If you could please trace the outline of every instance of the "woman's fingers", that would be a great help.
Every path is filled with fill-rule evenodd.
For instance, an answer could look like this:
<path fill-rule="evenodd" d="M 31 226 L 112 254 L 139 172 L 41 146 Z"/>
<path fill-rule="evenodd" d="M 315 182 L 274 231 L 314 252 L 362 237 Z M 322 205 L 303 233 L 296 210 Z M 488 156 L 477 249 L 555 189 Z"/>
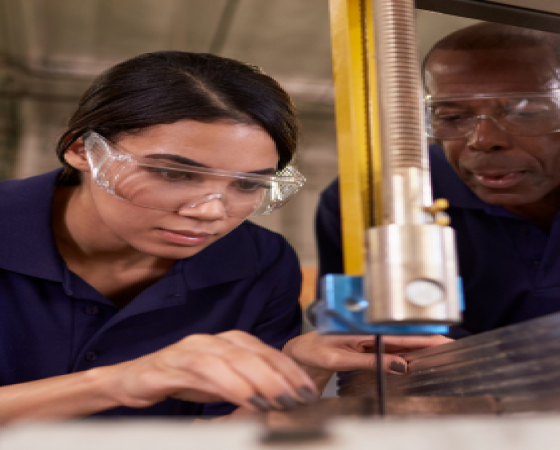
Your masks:
<path fill-rule="evenodd" d="M 375 338 L 371 336 L 324 336 L 311 332 L 293 339 L 285 345 L 284 351 L 289 355 L 310 373 L 315 374 L 316 378 L 323 375 L 320 370 L 327 374 L 337 371 L 365 369 L 373 369 L 376 363 L 374 354 L 376 345 Z M 397 374 L 406 373 L 407 363 L 399 354 L 405 353 L 450 342 L 453 340 L 440 336 L 383 336 L 384 347 L 383 366 L 386 371 Z"/>
<path fill-rule="evenodd" d="M 206 335 L 196 335 L 190 336 L 173 345 L 146 357 L 136 360 L 128 370 L 132 374 L 134 390 L 137 398 L 154 398 L 170 396 L 192 401 L 208 401 L 225 400 L 254 410 L 289 409 L 295 408 L 301 402 L 312 401 L 318 398 L 315 387 L 303 370 L 287 357 L 274 348 L 266 345 L 254 337 L 242 332 L 228 332 L 216 336 Z"/>
<path fill-rule="evenodd" d="M 200 402 L 225 400 L 252 410 L 292 409 L 302 402 L 311 402 L 318 398 L 318 391 L 308 372 L 319 383 L 329 378 L 332 371 L 362 369 L 374 369 L 376 356 L 369 352 L 375 345 L 372 336 L 322 336 L 312 333 L 293 339 L 285 348 L 286 355 L 263 343 L 255 337 L 239 331 L 231 331 L 215 335 L 192 335 L 171 346 L 141 358 L 118 365 L 117 382 L 127 393 L 125 404 L 134 407 L 143 407 L 171 396 L 185 400 Z M 441 336 L 427 337 L 412 337 L 386 336 L 384 340 L 386 353 L 382 358 L 385 371 L 402 374 L 406 372 L 406 361 L 398 354 L 451 341 Z"/>
<path fill-rule="evenodd" d="M 207 353 L 202 357 L 196 357 L 197 364 L 190 369 L 198 378 L 197 389 L 199 394 L 191 388 L 181 390 L 173 396 L 194 401 L 224 400 L 254 410 L 268 410 L 274 407 L 259 391 L 259 386 L 255 385 L 254 380 L 247 376 L 247 372 L 240 371 L 231 362 L 215 354 Z M 244 355 L 229 349 L 234 355 L 247 364 L 247 370 L 257 370 L 262 372 L 262 368 Z M 264 373 L 265 377 L 270 374 Z"/>
<path fill-rule="evenodd" d="M 375 353 L 364 353 L 360 352 L 337 349 L 328 351 L 328 356 L 321 358 L 322 363 L 324 368 L 333 372 L 342 371 L 357 370 L 361 369 L 372 370 L 376 368 L 377 361 Z M 384 354 L 382 359 L 382 363 L 385 371 L 395 374 L 401 375 L 407 372 L 407 361 L 398 355 Z"/>
<path fill-rule="evenodd" d="M 281 352 L 270 346 L 265 344 L 257 338 L 246 333 L 235 331 L 228 331 L 217 336 L 253 354 L 258 355 L 275 373 L 281 376 L 302 400 L 307 401 L 313 401 L 317 399 L 319 394 L 315 385 L 307 373 L 303 370 L 290 358 Z"/>
<path fill-rule="evenodd" d="M 383 338 L 384 348 L 387 353 L 401 353 L 414 351 L 426 348 L 453 342 L 453 340 L 444 336 L 439 335 L 425 336 L 394 336 L 384 335 Z"/>
<path fill-rule="evenodd" d="M 397 355 L 393 355 L 385 354 L 382 360 L 384 371 L 390 373 L 397 375 L 403 375 L 407 372 L 408 368 L 407 361 L 403 358 Z"/>
<path fill-rule="evenodd" d="M 244 380 L 251 388 L 251 394 L 245 398 L 262 409 L 293 409 L 298 405 L 297 398 L 294 387 L 278 372 L 273 369 L 260 355 L 250 352 L 245 349 L 232 345 L 225 341 L 224 343 L 215 347 L 212 351 L 228 366 L 228 369 Z M 218 374 L 221 379 L 223 371 Z M 209 375 L 211 378 L 214 374 Z"/>

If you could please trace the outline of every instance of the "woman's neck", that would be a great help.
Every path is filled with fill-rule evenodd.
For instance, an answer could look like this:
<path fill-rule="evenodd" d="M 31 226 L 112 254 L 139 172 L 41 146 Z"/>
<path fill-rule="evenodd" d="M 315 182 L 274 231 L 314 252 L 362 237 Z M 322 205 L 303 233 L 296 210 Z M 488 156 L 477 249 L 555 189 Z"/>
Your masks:
<path fill-rule="evenodd" d="M 141 253 L 113 234 L 105 225 L 85 195 L 82 186 L 60 187 L 55 192 L 53 202 L 53 216 L 52 223 L 54 236 L 59 252 L 70 270 L 78 275 L 112 301 L 117 307 L 122 308 L 143 290 L 164 276 L 175 261 Z"/>
<path fill-rule="evenodd" d="M 60 252 L 65 258 L 98 263 L 116 263 L 123 266 L 148 265 L 152 266 L 161 258 L 143 253 L 134 248 L 113 233 L 102 221 L 90 199 L 85 193 L 82 186 L 59 187 L 55 192 L 53 202 L 53 214 L 52 223 L 55 239 Z"/>

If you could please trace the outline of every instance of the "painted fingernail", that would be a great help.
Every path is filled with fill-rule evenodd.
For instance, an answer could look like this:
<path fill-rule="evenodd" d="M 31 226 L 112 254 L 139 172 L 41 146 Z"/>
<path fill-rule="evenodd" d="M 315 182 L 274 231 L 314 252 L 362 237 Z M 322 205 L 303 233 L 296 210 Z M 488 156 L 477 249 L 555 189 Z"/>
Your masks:
<path fill-rule="evenodd" d="M 265 412 L 271 410 L 273 407 L 271 403 L 266 399 L 263 397 L 259 395 L 253 395 L 249 400 L 249 401 L 253 406 L 257 407 L 260 411 Z"/>
<path fill-rule="evenodd" d="M 297 408 L 298 404 L 296 400 L 291 396 L 288 394 L 284 394 L 275 398 L 276 402 L 282 407 L 282 409 L 288 410 L 292 410 L 296 408 Z"/>
<path fill-rule="evenodd" d="M 399 374 L 405 374 L 407 371 L 405 364 L 399 362 L 393 361 L 389 366 L 389 368 L 390 370 Z"/>
<path fill-rule="evenodd" d="M 307 402 L 311 403 L 316 401 L 320 398 L 319 397 L 312 389 L 307 386 L 303 386 L 297 389 L 297 391 L 298 395 Z"/>

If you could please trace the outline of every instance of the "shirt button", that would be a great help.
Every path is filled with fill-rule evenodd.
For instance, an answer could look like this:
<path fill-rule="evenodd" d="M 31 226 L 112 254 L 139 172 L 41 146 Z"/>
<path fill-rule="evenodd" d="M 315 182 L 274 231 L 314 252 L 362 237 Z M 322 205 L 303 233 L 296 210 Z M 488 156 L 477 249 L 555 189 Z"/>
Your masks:
<path fill-rule="evenodd" d="M 528 236 L 530 234 L 530 230 L 526 228 L 522 228 L 519 230 L 519 234 L 523 236 Z"/>
<path fill-rule="evenodd" d="M 535 260 L 534 262 L 533 260 L 533 266 L 538 267 L 540 265 L 540 261 L 539 260 Z"/>
<path fill-rule="evenodd" d="M 85 358 L 86 360 L 91 362 L 97 360 L 98 358 L 98 356 L 96 352 L 88 352 L 85 354 Z"/>
<path fill-rule="evenodd" d="M 89 315 L 95 315 L 99 313 L 100 312 L 100 308 L 98 306 L 94 305 L 90 305 L 83 308 L 84 313 L 88 314 Z"/>

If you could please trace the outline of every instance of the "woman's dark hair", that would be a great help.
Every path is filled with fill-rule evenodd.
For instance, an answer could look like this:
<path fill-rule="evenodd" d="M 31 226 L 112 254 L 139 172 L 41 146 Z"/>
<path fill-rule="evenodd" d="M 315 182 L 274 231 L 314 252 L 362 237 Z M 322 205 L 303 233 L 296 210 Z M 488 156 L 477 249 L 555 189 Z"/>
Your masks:
<path fill-rule="evenodd" d="M 65 167 L 58 181 L 60 185 L 80 184 L 80 172 L 65 161 L 64 154 L 70 145 L 89 131 L 95 131 L 111 141 L 124 133 L 136 133 L 148 127 L 159 124 L 167 124 L 186 119 L 207 123 L 226 121 L 261 126 L 274 140 L 279 156 L 278 168 L 282 169 L 289 163 L 295 153 L 299 131 L 299 124 L 292 100 L 276 81 L 262 72 L 259 68 L 231 59 L 208 54 L 176 51 L 163 51 L 139 55 L 116 65 L 101 74 L 84 94 L 80 101 L 77 109 L 70 119 L 67 130 L 60 139 L 57 146 L 57 155 Z"/>

